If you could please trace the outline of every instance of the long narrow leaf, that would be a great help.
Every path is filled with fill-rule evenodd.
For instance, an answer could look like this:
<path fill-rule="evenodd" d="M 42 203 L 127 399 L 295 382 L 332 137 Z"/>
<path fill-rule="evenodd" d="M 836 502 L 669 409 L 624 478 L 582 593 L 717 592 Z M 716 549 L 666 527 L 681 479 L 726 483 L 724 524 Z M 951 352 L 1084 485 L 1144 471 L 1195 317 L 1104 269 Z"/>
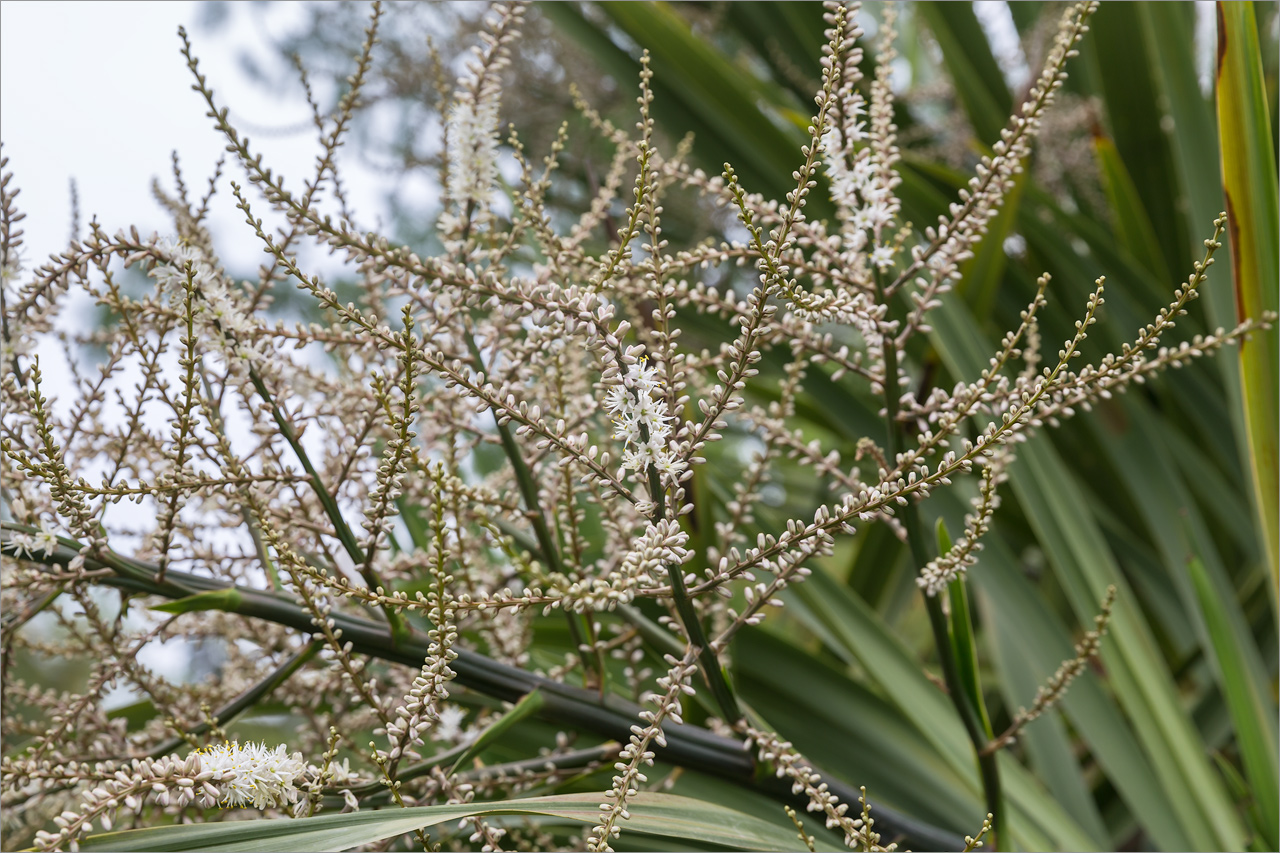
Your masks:
<path fill-rule="evenodd" d="M 1161 658 L 1135 598 L 1091 516 L 1093 512 L 1064 462 L 1043 438 L 1023 444 L 1010 471 L 1010 482 L 1018 501 L 1055 569 L 1080 622 L 1089 623 L 1110 584 L 1119 589 L 1111 623 L 1111 642 L 1102 644 L 1102 656 L 1119 698 L 1160 777 L 1192 842 L 1198 848 L 1238 849 L 1245 836 L 1222 784 L 1210 765 L 1189 718 L 1181 708 L 1172 675 Z M 934 312 L 934 338 L 946 364 L 957 375 L 975 375 L 995 348 L 982 339 L 968 313 L 953 299 L 945 299 L 943 308 Z"/>
<path fill-rule="evenodd" d="M 901 714 L 918 728 L 958 774 L 964 778 L 972 796 L 979 797 L 981 792 L 971 745 L 949 700 L 925 675 L 911 654 L 874 613 L 847 590 L 818 572 L 793 591 L 841 641 L 841 647 L 856 660 L 887 695 Z M 1010 826 L 1014 843 L 1023 849 L 1035 849 L 1045 844 L 1055 849 L 1089 849 L 1095 845 L 1031 776 L 1007 755 L 1001 755 L 1001 771 L 1011 814 Z"/>
<path fill-rule="evenodd" d="M 542 815 L 580 823 L 592 824 L 599 818 L 601 793 L 589 793 L 484 803 L 433 806 L 327 815 L 309 818 L 222 822 L 133 830 L 91 836 L 80 845 L 83 851 L 200 851 L 204 853 L 302 853 L 348 849 L 442 823 L 474 816 L 499 815 Z M 628 801 L 630 817 L 624 824 L 626 831 L 711 843 L 744 850 L 780 850 L 795 847 L 795 835 L 756 817 L 727 809 L 714 804 L 669 794 L 639 793 Z M 824 845 L 820 849 L 835 850 L 840 848 Z"/>
<path fill-rule="evenodd" d="M 1280 286 L 1280 213 L 1277 198 L 1277 178 L 1268 103 L 1252 3 L 1218 3 L 1218 51 L 1217 72 L 1218 118 L 1224 187 L 1230 219 L 1229 231 L 1238 318 L 1259 320 L 1264 312 L 1277 310 L 1277 291 Z M 1277 412 L 1277 367 L 1280 351 L 1275 331 L 1257 335 L 1240 347 L 1240 356 L 1253 485 L 1271 574 L 1273 605 L 1280 590 L 1280 454 L 1277 447 L 1280 417 Z"/>
<path fill-rule="evenodd" d="M 1280 844 L 1280 784 L 1277 779 L 1276 707 L 1263 692 L 1266 686 L 1253 679 L 1244 663 L 1248 654 L 1240 645 L 1238 630 L 1200 560 L 1194 558 L 1188 568 L 1212 644 L 1212 657 L 1224 683 L 1226 698 L 1236 732 L 1241 759 L 1248 779 L 1253 802 L 1259 809 L 1267 849 L 1276 849 Z"/>

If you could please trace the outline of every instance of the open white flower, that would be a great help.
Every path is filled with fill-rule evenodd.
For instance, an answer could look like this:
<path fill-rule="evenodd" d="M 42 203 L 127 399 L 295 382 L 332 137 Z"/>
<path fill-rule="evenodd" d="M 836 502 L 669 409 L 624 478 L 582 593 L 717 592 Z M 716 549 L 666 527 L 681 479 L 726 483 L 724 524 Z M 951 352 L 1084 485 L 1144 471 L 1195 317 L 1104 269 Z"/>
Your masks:
<path fill-rule="evenodd" d="M 622 458 L 622 470 L 645 472 L 650 464 L 654 464 L 660 473 L 678 474 L 683 468 L 671 454 L 667 444 L 675 418 L 667 413 L 665 401 L 661 396 L 652 396 L 663 388 L 656 367 L 650 365 L 647 358 L 641 357 L 638 362 L 630 366 L 622 384 L 611 386 L 606 394 L 605 407 L 615 426 L 614 437 L 624 443 Z"/>
<path fill-rule="evenodd" d="M 497 163 L 499 118 L 497 101 L 493 98 L 485 98 L 478 103 L 463 101 L 455 103 L 449 110 L 447 141 L 448 170 L 447 191 L 458 204 L 487 204 L 497 177 Z"/>
<path fill-rule="evenodd" d="M 297 801 L 298 792 L 293 782 L 307 769 L 300 753 L 287 754 L 284 744 L 269 750 L 263 743 L 226 742 L 221 745 L 206 747 L 198 751 L 202 771 L 215 771 L 211 781 L 222 794 L 221 805 L 228 807 L 250 805 L 256 808 L 288 805 Z"/>

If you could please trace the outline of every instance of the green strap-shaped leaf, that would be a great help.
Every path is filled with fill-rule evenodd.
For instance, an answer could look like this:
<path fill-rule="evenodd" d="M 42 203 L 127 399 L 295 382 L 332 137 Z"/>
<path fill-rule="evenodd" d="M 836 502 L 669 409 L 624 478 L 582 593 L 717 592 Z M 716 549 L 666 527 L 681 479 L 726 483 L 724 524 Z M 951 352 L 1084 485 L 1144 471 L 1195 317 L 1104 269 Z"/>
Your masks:
<path fill-rule="evenodd" d="M 1002 73 L 991 51 L 986 35 L 969 3 L 946 3 L 929 1 L 916 4 L 916 8 L 928 24 L 942 51 L 944 63 L 951 75 L 957 93 L 979 140 L 988 146 L 1000 139 L 1000 131 L 1006 126 L 1013 107 L 1012 99 Z"/>
<path fill-rule="evenodd" d="M 1152 48 L 1142 37 L 1139 3 L 1103 3 L 1090 21 L 1090 35 L 1080 44 L 1081 65 L 1091 65 L 1096 73 L 1088 76 L 1103 107 L 1106 125 L 1151 222 L 1163 258 L 1170 269 L 1183 270 L 1200 254 L 1192 251 L 1179 214 L 1177 170 L 1171 154 L 1166 109 L 1158 96 L 1157 80 L 1150 56 Z M 1183 16 L 1191 12 L 1190 4 L 1174 4 Z"/>
<path fill-rule="evenodd" d="M 1116 231 L 1122 244 L 1160 281 L 1170 281 L 1170 275 L 1154 230 L 1131 177 L 1113 141 L 1099 132 L 1094 137 L 1094 149 L 1106 194 L 1110 203 Z"/>
<path fill-rule="evenodd" d="M 1252 3 L 1218 3 L 1217 103 L 1223 181 L 1230 221 L 1228 232 L 1232 258 L 1238 319 L 1260 319 L 1264 312 L 1277 310 L 1277 292 L 1280 287 L 1280 215 L 1277 198 L 1277 177 L 1268 104 Z M 1239 348 L 1253 486 L 1272 578 L 1271 591 L 1274 606 L 1280 591 L 1280 456 L 1277 448 L 1280 417 L 1277 412 L 1277 365 L 1280 355 L 1276 330 L 1257 334 Z"/>
<path fill-rule="evenodd" d="M 1118 589 L 1110 629 L 1110 641 L 1102 644 L 1101 658 L 1121 702 L 1195 848 L 1239 849 L 1245 837 L 1231 801 L 1204 753 L 1203 745 L 1181 704 L 1173 677 L 1159 653 L 1141 609 L 1092 516 L 1093 508 L 1072 474 L 1050 443 L 1042 439 L 1023 444 L 1009 473 L 1012 490 L 1054 568 L 1080 622 L 1089 625 L 1110 584 Z M 932 313 L 933 337 L 945 364 L 957 376 L 977 375 L 995 348 L 983 339 L 970 315 L 955 298 L 944 297 L 943 306 Z"/>
<path fill-rule="evenodd" d="M 979 674 L 977 643 L 973 627 L 968 594 L 964 575 L 959 575 L 949 584 L 947 592 L 950 606 L 950 633 L 956 660 L 957 671 L 970 703 L 982 724 L 984 734 L 989 741 L 994 734 L 982 692 Z M 939 518 L 936 525 L 937 553 L 941 556 L 950 552 L 953 544 L 944 520 Z"/>
<path fill-rule="evenodd" d="M 974 772 L 972 783 L 951 767 L 912 721 L 905 718 L 894 705 L 827 662 L 804 654 L 803 650 L 763 629 L 742 630 L 734 642 L 735 680 L 746 702 L 804 755 L 852 784 L 865 785 L 874 800 L 936 825 L 960 832 L 982 816 L 982 804 Z M 791 593 L 809 584 L 786 591 L 791 597 L 787 609 L 797 613 L 808 606 Z M 955 710 L 946 702 L 941 711 L 955 721 Z"/>
<path fill-rule="evenodd" d="M 90 836 L 81 843 L 81 851 L 199 851 L 206 853 L 303 853 L 345 850 L 423 828 L 474 816 L 501 815 L 539 815 L 592 825 L 599 818 L 602 793 L 587 793 L 494 802 L 378 810 L 295 819 L 227 821 L 116 832 Z M 629 818 L 622 824 L 624 831 L 717 844 L 734 849 L 766 851 L 792 849 L 796 844 L 795 834 L 754 816 L 733 811 L 711 803 L 667 794 L 639 793 L 628 801 Z M 819 850 L 841 849 L 819 841 Z"/>
<path fill-rule="evenodd" d="M 1247 776 L 1257 801 L 1262 804 L 1274 839 L 1280 790 L 1277 786 L 1277 710 L 1269 695 L 1267 670 L 1252 637 L 1229 576 L 1217 552 L 1211 530 L 1200 515 L 1190 493 L 1162 460 L 1173 454 L 1164 444 L 1158 422 L 1141 399 L 1126 399 L 1125 406 L 1129 415 L 1122 435 L 1095 422 L 1095 429 L 1117 468 L 1132 485 L 1129 491 L 1161 553 L 1175 588 L 1180 592 L 1195 635 L 1210 661 L 1214 678 L 1226 700 Z"/>
<path fill-rule="evenodd" d="M 1173 806 L 1135 734 L 1111 695 L 1092 671 L 1086 671 L 1069 689 L 1060 705 L 1110 782 L 1159 850 L 1192 849 L 1191 843 Z M 1000 637 L 1014 638 L 1008 654 L 1021 656 L 1032 674 L 1011 703 L 1016 708 L 1030 705 L 1037 687 L 1055 672 L 1060 663 L 1074 655 L 1071 633 L 1026 576 L 1024 569 L 1005 543 L 998 525 L 989 538 L 979 563 L 970 573 L 981 598 L 992 603 L 983 612 Z M 1034 763 L 1039 759 L 1035 739 L 1043 737 L 1045 720 L 1036 720 L 1020 736 L 1027 742 Z M 1098 827 L 1097 817 L 1082 819 L 1082 828 Z M 1049 778 L 1045 781 L 1057 795 L 1064 785 Z M 1064 807 L 1070 809 L 1074 797 L 1062 797 Z M 996 655 L 997 666 L 1010 655 Z"/>
<path fill-rule="evenodd" d="M 964 781 L 969 794 L 981 803 L 981 790 L 972 747 L 950 700 L 924 674 L 914 656 L 872 610 L 843 587 L 816 571 L 807 581 L 791 590 L 838 640 L 840 649 L 866 670 L 872 681 L 884 691 L 892 703 L 924 736 Z M 1000 755 L 1000 768 L 1010 815 L 1008 822 L 1013 843 L 1019 849 L 1093 849 L 1096 845 L 1047 794 L 1035 778 L 1007 754 Z"/>
<path fill-rule="evenodd" d="M 1249 651 L 1241 647 L 1238 627 L 1199 558 L 1194 560 L 1187 566 L 1211 640 L 1211 659 L 1220 673 L 1253 803 L 1259 810 L 1261 829 L 1267 849 L 1280 849 L 1280 785 L 1277 780 L 1276 706 L 1264 692 L 1267 686 L 1253 678 L 1245 663 Z"/>

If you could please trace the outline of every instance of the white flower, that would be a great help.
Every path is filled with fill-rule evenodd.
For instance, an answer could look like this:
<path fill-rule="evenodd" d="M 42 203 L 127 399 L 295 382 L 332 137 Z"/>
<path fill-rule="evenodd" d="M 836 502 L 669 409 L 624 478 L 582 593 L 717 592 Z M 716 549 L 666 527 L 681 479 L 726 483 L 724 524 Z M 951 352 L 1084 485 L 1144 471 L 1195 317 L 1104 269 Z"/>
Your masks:
<path fill-rule="evenodd" d="M 221 745 L 207 747 L 198 751 L 202 771 L 215 771 L 211 781 L 222 793 L 221 804 L 226 807 L 236 807 L 247 804 L 259 809 L 273 806 L 283 806 L 297 801 L 298 792 L 293 782 L 307 769 L 300 753 L 287 754 L 284 744 L 268 750 L 265 744 L 226 742 Z"/>
<path fill-rule="evenodd" d="M 865 208 L 860 208 L 853 211 L 850 221 L 851 225 L 855 230 L 862 231 L 873 227 L 873 222 L 869 210 Z"/>
<path fill-rule="evenodd" d="M 498 146 L 497 134 L 499 121 L 498 106 L 494 99 L 484 99 L 478 104 L 471 101 L 455 102 L 449 110 L 447 131 L 448 195 L 461 206 L 471 202 L 482 205 L 487 204 L 497 176 L 496 162 Z"/>
<path fill-rule="evenodd" d="M 894 253 L 892 247 L 886 245 L 877 246 L 870 254 L 870 261 L 883 271 L 894 264 Z"/>
<path fill-rule="evenodd" d="M 7 541 L 4 543 L 5 547 L 9 548 L 15 556 L 21 556 L 24 554 L 32 556 L 37 548 L 35 544 L 34 536 L 28 534 L 16 532 L 11 532 Z"/>
<path fill-rule="evenodd" d="M 11 284 L 15 286 L 17 285 L 22 274 L 22 264 L 17 252 L 10 251 L 8 258 L 8 262 L 0 266 L 0 286 L 7 290 L 9 289 Z"/>
<path fill-rule="evenodd" d="M 432 734 L 433 740 L 455 742 L 462 733 L 461 725 L 466 715 L 464 710 L 456 706 L 450 705 L 438 711 L 438 722 Z"/>
<path fill-rule="evenodd" d="M 868 157 L 863 157 L 854 163 L 852 171 L 852 179 L 855 185 L 861 190 L 868 187 L 871 183 L 876 172 L 876 164 Z"/>
<path fill-rule="evenodd" d="M 657 368 L 650 365 L 647 358 L 641 357 L 638 362 L 630 366 L 621 385 L 611 386 L 606 394 L 605 409 L 612 417 L 615 427 L 614 438 L 623 442 L 622 470 L 645 472 L 651 463 L 661 473 L 674 475 L 684 471 L 684 465 L 673 458 L 667 444 L 675 418 L 667 414 L 664 399 L 660 394 L 663 386 Z"/>
<path fill-rule="evenodd" d="M 181 239 L 163 239 L 155 245 L 160 254 L 169 257 L 168 263 L 157 263 L 148 274 L 159 283 L 162 290 L 169 290 L 171 294 L 179 294 L 184 291 L 187 274 L 186 269 L 187 262 L 191 263 L 197 287 L 204 289 L 213 285 L 216 281 L 215 273 L 198 249 Z"/>
<path fill-rule="evenodd" d="M 47 557 L 53 553 L 58 547 L 58 541 L 57 536 L 52 527 L 46 522 L 41 521 L 40 532 L 33 536 L 33 546 L 43 551 L 43 555 Z"/>
<path fill-rule="evenodd" d="M 50 556 L 58 547 L 57 535 L 52 526 L 47 522 L 41 520 L 39 532 L 32 534 L 16 532 L 11 533 L 5 545 L 16 556 L 34 556 L 38 550 L 46 557 Z"/>

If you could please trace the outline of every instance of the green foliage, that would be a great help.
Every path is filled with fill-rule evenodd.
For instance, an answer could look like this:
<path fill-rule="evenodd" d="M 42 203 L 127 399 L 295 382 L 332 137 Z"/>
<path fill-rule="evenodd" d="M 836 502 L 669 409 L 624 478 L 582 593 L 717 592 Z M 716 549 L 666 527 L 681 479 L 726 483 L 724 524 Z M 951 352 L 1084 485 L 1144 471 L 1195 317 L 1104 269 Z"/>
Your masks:
<path fill-rule="evenodd" d="M 678 795 L 641 792 L 628 800 L 625 827 L 668 849 L 795 849 L 797 838 L 781 807 L 791 781 L 773 783 L 737 744 L 697 728 L 739 706 L 753 727 L 788 738 L 847 802 L 865 784 L 886 840 L 951 845 L 996 809 L 995 842 L 1006 849 L 1276 849 L 1278 828 L 1276 330 L 1219 359 L 1197 359 L 1153 382 L 1101 400 L 1019 445 L 976 565 L 936 599 L 926 600 L 914 580 L 926 561 L 949 553 L 977 489 L 961 480 L 887 523 L 861 527 L 780 594 L 787 606 L 760 627 L 747 627 L 690 682 L 697 688 L 649 780 L 670 783 Z M 1102 275 L 1108 300 L 1086 346 L 1087 360 L 1120 350 L 1191 275 L 1219 210 L 1228 210 L 1231 257 L 1219 253 L 1201 299 L 1176 321 L 1184 339 L 1275 310 L 1279 280 L 1274 84 L 1276 3 L 1220 4 L 1216 88 L 1200 89 L 1192 3 L 1104 3 L 1094 17 L 1052 120 L 954 288 L 929 315 L 931 330 L 904 350 L 902 367 L 918 397 L 980 376 L 1049 273 L 1048 302 L 1036 330 L 1050 366 Z M 690 161 L 717 175 L 728 161 L 745 191 L 779 199 L 795 189 L 824 40 L 820 4 L 539 3 L 535 14 L 554 29 L 558 47 L 625 91 L 652 68 L 653 115 L 664 152 L 692 133 Z M 525 670 L 472 656 L 456 661 L 460 702 L 487 723 L 473 742 L 399 770 L 407 781 L 447 767 L 447 777 L 481 781 L 491 765 L 535 772 L 529 756 L 565 747 L 556 733 L 624 738 L 639 711 L 618 688 L 638 668 L 663 673 L 703 628 L 673 566 L 674 608 L 646 598 L 608 612 L 609 624 L 637 642 L 625 664 L 599 655 L 572 686 L 539 677 L 602 636 L 598 613 L 540 616 L 528 634 Z M 899 45 L 911 85 L 898 95 L 902 216 L 918 233 L 945 213 L 1023 98 L 971 4 L 918 2 L 901 9 Z M 471 817 L 541 831 L 562 844 L 597 820 L 618 744 L 608 739 L 581 774 L 529 787 L 538 797 L 248 822 L 217 821 L 89 836 L 83 850 L 335 850 L 368 844 Z M 810 368 L 788 424 L 800 446 L 814 440 L 850 461 L 918 433 L 924 424 L 884 425 L 885 399 L 829 362 Z M 150 608 L 177 615 L 210 610 L 260 617 L 309 631 L 310 619 L 283 596 L 208 586 L 178 572 L 167 582 L 137 565 L 103 558 L 88 569 L 114 569 L 122 589 L 175 599 Z M 702 568 L 719 552 L 716 524 L 738 519 L 734 489 L 756 445 L 733 424 L 685 485 L 695 511 L 678 519 Z M 470 460 L 483 474 L 511 463 L 518 485 L 506 498 L 531 520 L 530 530 L 494 524 L 512 566 L 554 565 L 569 541 L 559 514 L 548 525 L 512 427 L 499 422 L 497 438 Z M 383 623 L 339 617 L 337 628 L 359 653 L 418 667 L 454 613 L 404 614 L 382 601 Z M 837 495 L 840 485 L 777 448 L 748 534 L 782 535 L 788 522 Z M 1023 718 L 1114 593 L 1100 650 L 1037 720 Z M 546 188 L 550 215 L 589 197 L 609 161 L 588 145 Z M 449 535 L 443 516 L 395 495 L 405 535 L 392 547 L 438 558 Z M 1055 3 L 1013 3 L 1009 10 L 1033 79 L 1060 11 Z M 257 385 L 357 567 L 363 552 L 286 420 L 259 380 Z M 673 322 L 687 351 L 716 351 L 737 333 L 718 318 L 681 308 Z M 786 398 L 787 352 L 764 352 L 747 401 L 765 406 Z M 687 247 L 713 232 L 691 192 L 664 226 L 663 238 Z M 444 559 L 401 593 L 430 595 L 449 581 Z M 814 220 L 837 215 L 821 175 L 805 212 Z M 720 288 L 746 290 L 760 279 L 752 267 L 725 272 Z M 840 849 L 818 815 L 805 824 L 820 849 Z M 115 712 L 139 728 L 158 713 L 145 702 Z M 374 785 L 361 805 L 393 806 L 400 794 Z M 226 724 L 274 689 L 278 681 L 214 719 Z M 620 127 L 635 120 L 631 102 L 605 109 Z M 461 644 L 483 650 L 494 638 L 470 626 Z M 576 529 L 599 534 L 613 520 L 592 514 Z M 1011 731 L 1008 748 L 983 750 Z M 599 555 L 591 534 L 581 553 Z"/>
<path fill-rule="evenodd" d="M 1229 358 L 1190 366 L 1154 395 L 1132 393 L 1032 442 L 1009 472 L 1014 486 L 972 576 L 979 658 L 997 719 L 1007 719 L 1069 652 L 1063 644 L 1075 624 L 1088 624 L 1108 582 L 1121 585 L 1120 610 L 1103 645 L 1102 670 L 1115 698 L 1089 673 L 1068 692 L 1061 709 L 1030 725 L 1015 750 L 1102 848 L 1131 844 L 1169 849 L 1242 849 L 1250 835 L 1273 848 L 1274 814 L 1254 824 L 1250 802 L 1273 803 L 1268 785 L 1275 752 L 1256 740 L 1276 719 L 1276 623 L 1260 578 L 1268 569 L 1262 527 L 1237 522 L 1255 470 L 1274 478 L 1276 463 L 1245 452 L 1240 384 Z M 1212 101 L 1197 83 L 1190 3 L 1103 4 L 1073 68 L 1072 91 L 1099 103 L 1094 121 L 1076 139 L 1047 137 L 1029 167 L 1027 193 L 1011 197 L 950 300 L 934 314 L 934 350 L 917 353 L 917 366 L 946 376 L 973 376 L 993 350 L 994 337 L 1026 302 L 1030 282 L 1043 270 L 1054 274 L 1050 300 L 1074 306 L 1088 283 L 1102 273 L 1122 291 L 1107 304 L 1124 318 L 1113 327 L 1122 335 L 1141 321 L 1126 294 L 1171 294 L 1223 202 Z M 912 699 L 909 674 L 880 672 L 888 661 L 928 657 L 921 609 L 892 594 L 896 553 L 880 528 L 860 531 L 850 557 L 829 562 L 829 571 L 848 579 L 861 612 L 834 615 L 839 589 L 822 592 L 818 576 L 796 591 L 800 607 L 783 633 L 890 699 L 913 731 L 930 738 L 947 727 L 945 702 L 922 720 L 929 687 Z M 691 15 L 701 35 L 672 25 L 673 7 L 628 6 L 625 18 L 610 7 L 610 22 L 652 53 L 655 76 L 681 107 L 706 122 L 736 99 L 752 97 L 782 115 L 795 106 L 744 70 L 770 67 L 783 45 L 801 44 L 813 27 L 787 21 L 805 10 L 785 4 L 754 4 L 750 14 L 724 14 L 711 25 Z M 1002 125 L 1012 95 L 967 4 L 909 4 L 899 25 L 914 81 L 937 78 L 926 46 L 936 43 L 952 87 L 941 108 L 962 111 L 978 140 L 989 143 Z M 721 121 L 710 135 L 669 105 L 667 133 L 696 132 L 694 151 L 706 166 L 784 148 L 773 130 L 743 136 Z M 912 222 L 931 223 L 959 181 L 930 155 L 907 149 L 902 194 Z M 885 781 L 869 789 L 895 808 L 940 819 L 941 794 L 923 780 L 944 777 L 920 767 L 914 791 Z M 699 42 L 699 63 L 711 64 L 706 45 L 719 47 L 719 63 L 743 77 L 706 108 L 709 79 L 674 61 L 682 39 Z M 1217 268 L 1202 307 L 1186 319 L 1194 330 L 1233 322 L 1231 279 Z M 829 731 L 832 723 L 806 702 L 773 700 L 774 723 L 787 732 Z M 1040 162 L 1073 148 L 1093 151 L 1092 167 L 1061 186 L 1045 186 Z M 1204 579 L 1205 552 L 1217 568 L 1212 600 L 1235 611 L 1211 631 L 1202 628 L 1192 577 Z M 1277 183 L 1264 155 L 1240 182 L 1257 204 L 1274 203 Z M 814 430 L 839 429 L 826 414 L 845 404 L 843 389 L 806 392 Z M 1256 68 L 1274 61 L 1275 3 L 1257 6 Z M 878 712 L 854 712 L 870 743 L 903 743 L 906 736 Z M 1270 143 L 1272 101 L 1259 93 L 1245 116 L 1252 138 Z M 1213 710 L 1250 694 L 1262 705 L 1229 728 L 1211 724 Z M 618 72 L 623 54 L 602 26 L 578 36 Z M 1255 771 L 1245 799 L 1234 798 L 1213 760 Z M 1274 258 L 1277 228 L 1248 213 L 1236 221 Z M 777 665 L 761 688 L 799 697 L 797 667 Z M 1050 9 L 1046 4 L 1014 3 L 1015 21 L 1024 37 Z M 892 655 L 867 633 L 871 624 L 907 645 Z M 1276 275 L 1256 275 L 1261 300 L 1275 298 Z M 930 115 L 924 105 L 897 115 L 905 129 Z M 1009 254 L 1000 244 L 1014 232 L 1027 242 L 1025 253 Z M 1264 394 L 1248 393 L 1249 411 L 1275 412 Z M 1229 15 L 1254 23 L 1247 4 L 1223 4 Z M 1067 328 L 1046 323 L 1045 341 L 1062 340 Z M 1216 676 L 1218 654 L 1228 654 L 1232 676 Z M 549 3 L 546 11 L 557 21 L 575 13 Z M 959 748 L 955 772 L 972 773 Z M 1275 345 L 1270 331 L 1252 349 Z M 666 41 L 650 37 L 661 19 Z M 1254 430 L 1274 442 L 1275 426 Z M 1212 639 L 1231 624 L 1233 639 Z"/>
<path fill-rule="evenodd" d="M 598 816 L 597 794 L 580 794 L 481 804 L 429 806 L 387 812 L 367 812 L 287 820 L 203 824 L 135 830 L 98 835 L 80 847 L 86 851 L 155 851 L 159 853 L 194 851 L 237 853 L 307 853 L 346 849 L 394 837 L 410 831 L 479 815 L 532 817 L 534 825 L 545 824 L 544 817 L 559 819 L 550 823 L 590 823 Z M 704 844 L 708 847 L 690 849 L 782 850 L 792 847 L 795 836 L 756 817 L 702 801 L 661 793 L 639 794 L 632 803 L 629 830 L 662 839 L 661 844 Z M 842 849 L 824 842 L 818 849 L 830 851 Z"/>

